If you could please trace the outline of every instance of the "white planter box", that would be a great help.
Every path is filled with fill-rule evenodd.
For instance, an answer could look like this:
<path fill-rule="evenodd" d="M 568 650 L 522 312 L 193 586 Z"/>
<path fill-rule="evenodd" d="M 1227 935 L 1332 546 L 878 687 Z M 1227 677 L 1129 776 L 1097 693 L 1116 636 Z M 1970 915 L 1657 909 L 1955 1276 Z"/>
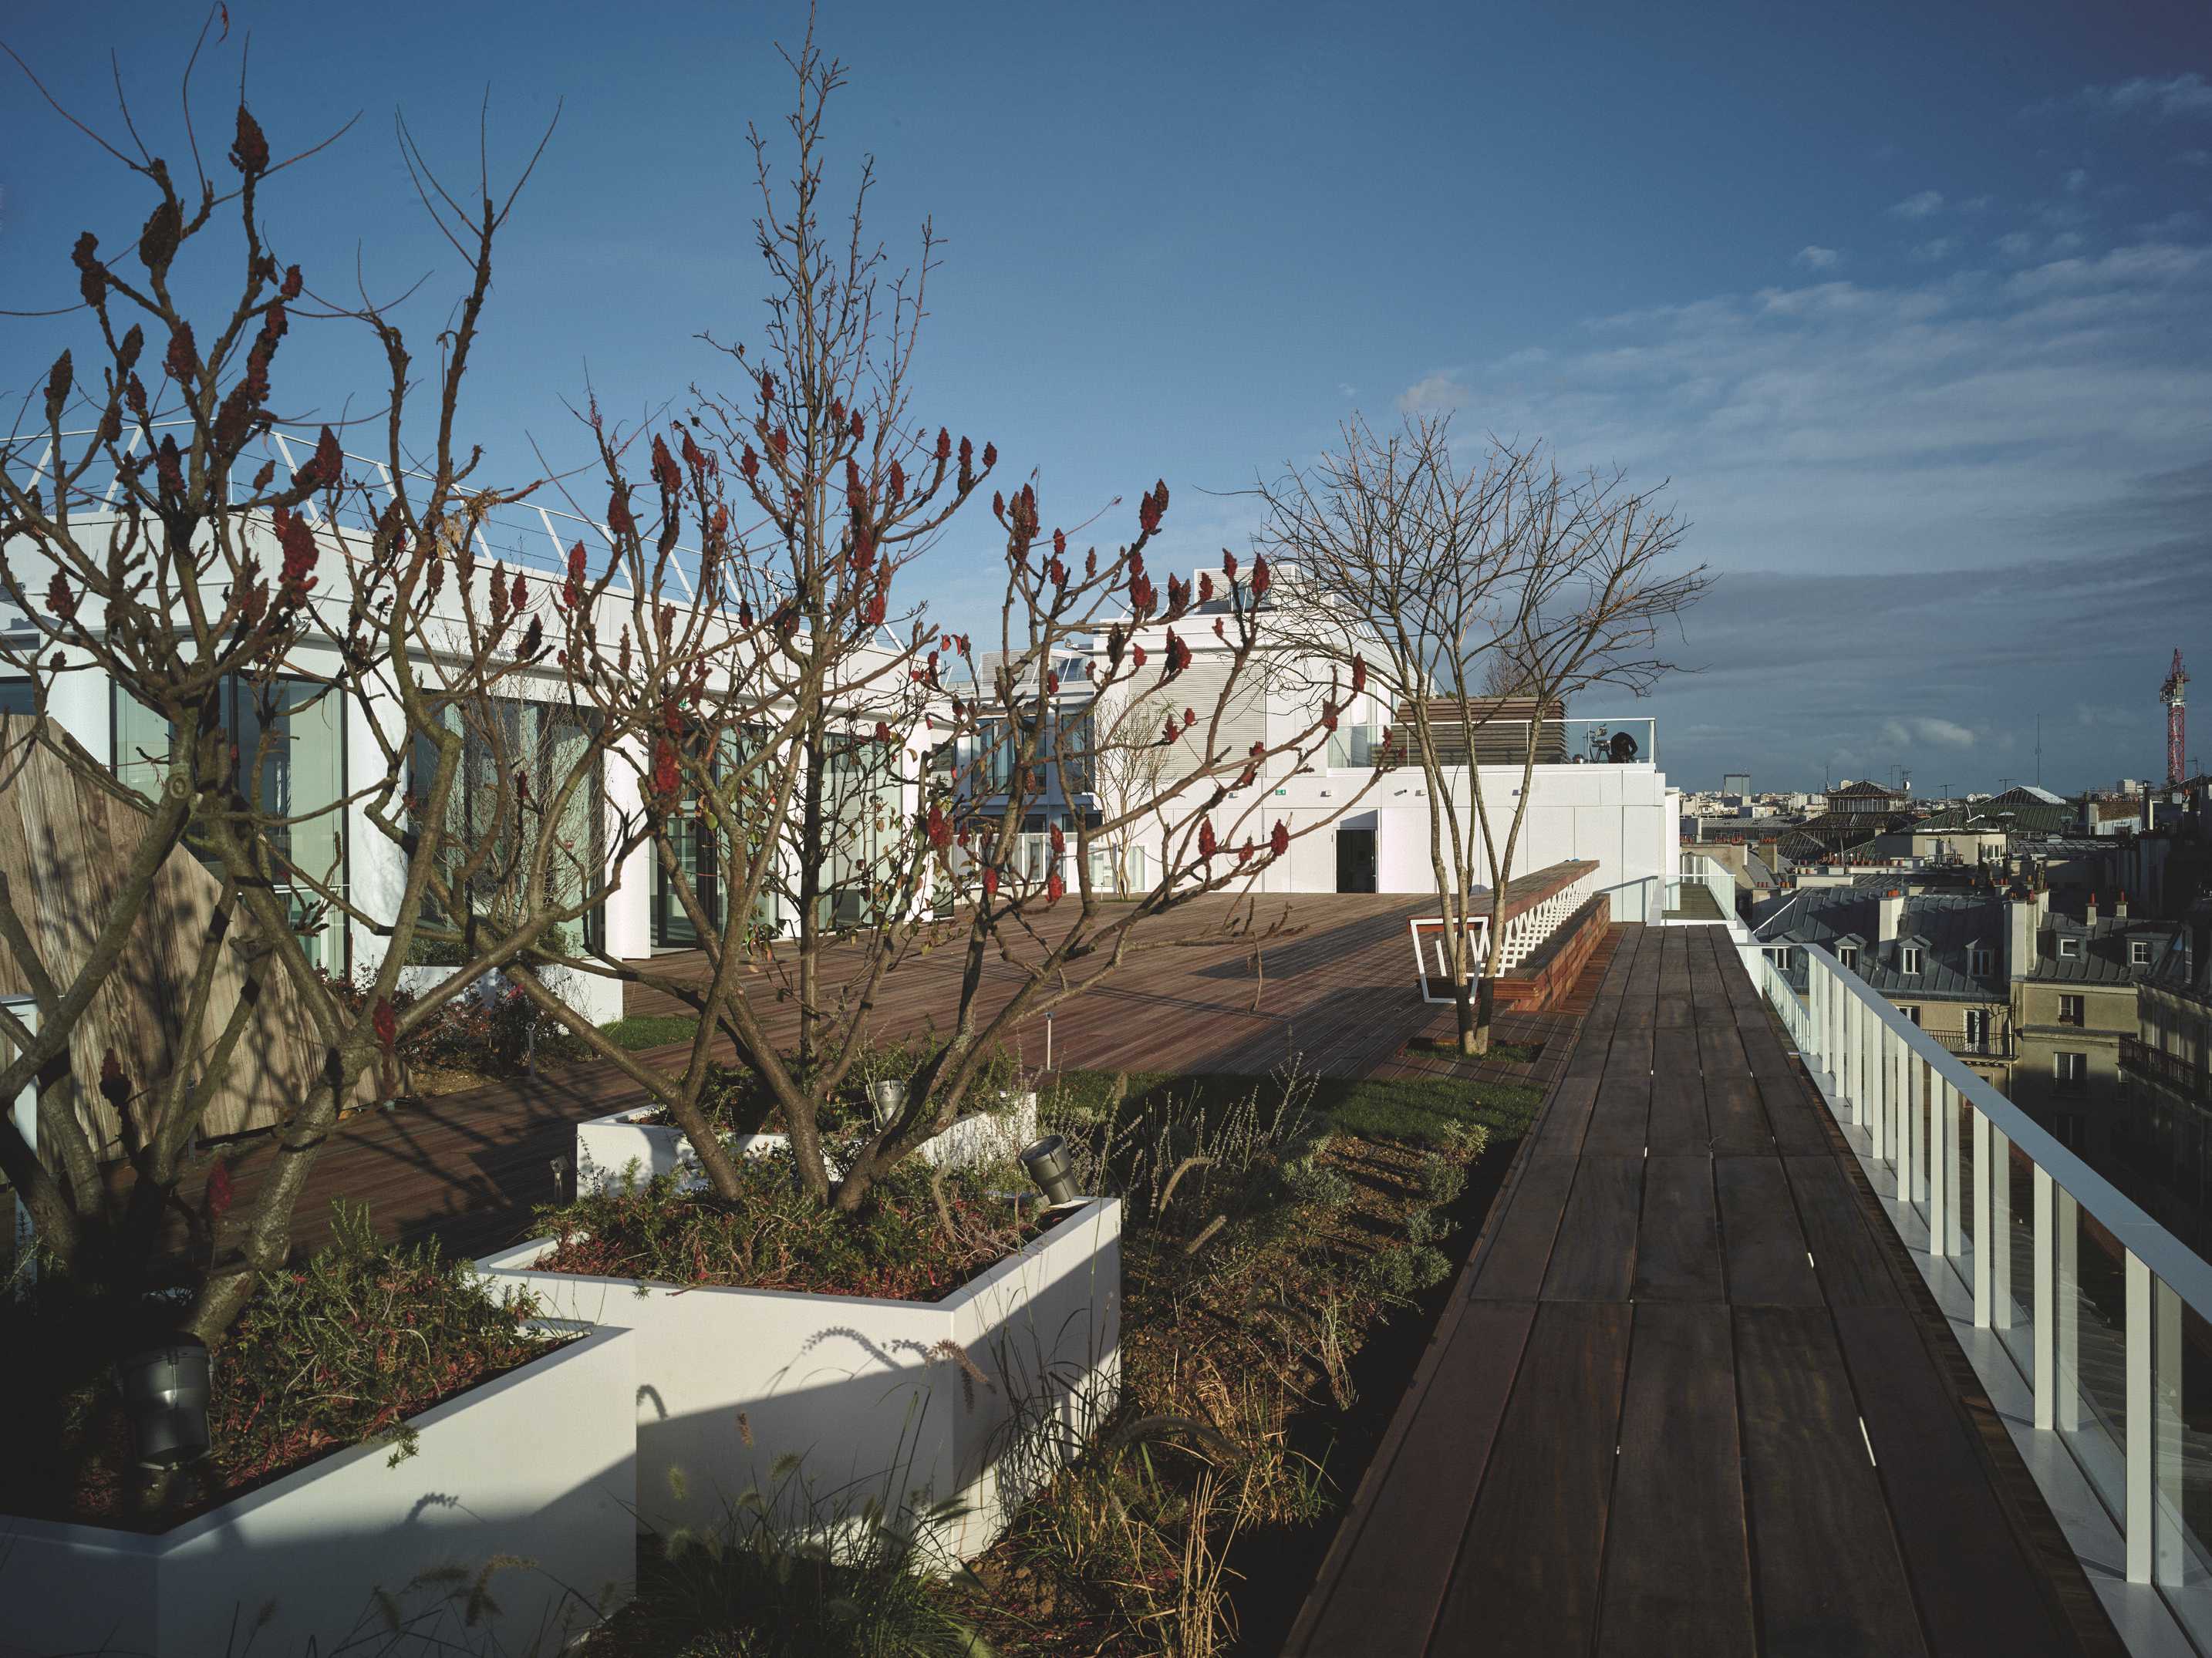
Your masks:
<path fill-rule="evenodd" d="M 390 1467 L 391 1446 L 374 1443 L 343 1450 L 158 1535 L 0 1516 L 0 1653 L 218 1654 L 244 1649 L 294 1655 L 313 1646 L 326 1653 L 386 1628 L 376 1596 L 389 1594 L 427 1650 L 440 1636 L 474 1650 L 493 1635 L 501 1653 L 551 1652 L 629 1594 L 635 1578 L 635 1360 L 643 1345 L 625 1331 L 604 1329 L 415 1418 L 418 1453 Z M 470 1631 L 451 1585 L 410 1587 L 422 1572 L 459 1566 L 461 1597 L 495 1555 L 533 1561 L 494 1572 L 487 1589 L 498 1611 Z M 270 1623 L 255 1633 L 263 1606 L 274 1602 Z"/>
<path fill-rule="evenodd" d="M 585 1015 L 593 1024 L 604 1024 L 623 1017 L 622 986 L 613 980 L 561 968 L 546 968 L 541 976 L 546 987 L 568 1005 Z M 410 964 L 401 968 L 396 988 L 418 997 L 446 981 L 455 970 L 450 966 Z M 458 993 L 495 1000 L 513 987 L 502 974 L 487 974 Z"/>
<path fill-rule="evenodd" d="M 479 1271 L 532 1291 L 557 1315 L 632 1328 L 637 1334 L 638 1524 L 659 1533 L 712 1528 L 749 1489 L 781 1496 L 785 1524 L 827 1523 L 873 1497 L 888 1503 L 957 1497 L 969 1510 L 935 1540 L 949 1555 L 971 1558 L 999 1536 L 1012 1512 L 1101 1420 L 1118 1393 L 1121 1212 L 1119 1199 L 1094 1200 L 944 1301 L 921 1303 L 763 1290 L 692 1287 L 533 1271 L 550 1240 L 538 1239 L 478 1261 Z M 777 1481 L 771 1470 L 787 1454 L 801 1458 L 797 1482 Z"/>
<path fill-rule="evenodd" d="M 608 1183 L 625 1181 L 633 1162 L 643 1179 L 682 1172 L 687 1178 L 699 1175 L 697 1154 L 679 1127 L 640 1121 L 657 1114 L 657 1107 L 637 1108 L 579 1123 L 575 1132 L 575 1189 L 579 1194 L 595 1192 Z M 933 1166 L 960 1168 L 1010 1158 L 1036 1139 L 1037 1096 L 1030 1091 L 1003 1113 L 966 1116 L 918 1148 L 918 1154 Z M 734 1153 L 758 1156 L 786 1148 L 789 1141 L 784 1134 L 759 1134 L 732 1139 L 729 1143 Z"/>

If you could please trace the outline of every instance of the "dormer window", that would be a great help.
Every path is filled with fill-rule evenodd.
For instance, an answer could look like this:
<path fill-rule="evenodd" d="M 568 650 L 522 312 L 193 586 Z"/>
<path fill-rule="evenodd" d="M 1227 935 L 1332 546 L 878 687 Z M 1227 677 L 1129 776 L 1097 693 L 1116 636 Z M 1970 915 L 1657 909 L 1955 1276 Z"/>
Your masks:
<path fill-rule="evenodd" d="M 1970 973 L 1977 978 L 1987 978 L 1993 975 L 1995 969 L 1994 951 L 1987 946 L 1975 945 L 1970 948 L 1969 956 Z"/>
<path fill-rule="evenodd" d="M 2130 962 L 2132 966 L 2140 967 L 2148 966 L 2152 960 L 2152 944 L 2148 939 L 2138 938 L 2130 940 Z"/>
<path fill-rule="evenodd" d="M 1920 945 L 1906 944 L 1900 948 L 1900 970 L 1905 975 L 1919 975 L 1923 970 L 1924 950 Z"/>
<path fill-rule="evenodd" d="M 2062 936 L 2057 941 L 2057 956 L 2062 959 L 2078 959 L 2081 955 L 2081 941 L 2077 937 Z"/>
<path fill-rule="evenodd" d="M 1856 946 L 1852 944 L 1839 944 L 1837 952 L 1839 963 L 1846 969 L 1856 971 L 1859 953 Z"/>

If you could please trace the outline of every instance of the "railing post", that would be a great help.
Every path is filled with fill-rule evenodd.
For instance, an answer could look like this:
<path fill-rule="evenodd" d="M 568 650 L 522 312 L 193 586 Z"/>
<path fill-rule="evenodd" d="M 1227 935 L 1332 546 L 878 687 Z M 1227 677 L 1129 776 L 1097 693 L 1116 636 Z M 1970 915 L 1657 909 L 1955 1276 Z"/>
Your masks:
<path fill-rule="evenodd" d="M 2033 1276 L 2031 1339 L 2033 1350 L 2033 1422 L 2038 1430 L 2051 1430 L 2055 1424 L 2055 1403 L 2057 1395 L 2055 1303 L 2055 1185 L 2049 1173 L 2039 1163 L 2033 1167 Z"/>
<path fill-rule="evenodd" d="M 1922 1066 L 1924 1121 L 1927 1125 L 1929 1153 L 1925 1167 L 1928 1193 L 1929 1254 L 1941 1259 L 1952 1254 L 1949 1236 L 1952 1222 L 1951 1194 L 1948 1187 L 1953 1164 L 1946 1154 L 1944 1135 L 1946 1119 L 1942 1103 L 1946 1086 L 1929 1065 L 1923 1060 Z"/>
<path fill-rule="evenodd" d="M 2125 1495 L 2124 1522 L 2126 1580 L 2134 1583 L 2149 1583 L 2153 1576 L 2155 1507 L 2152 1451 L 2154 1443 L 2153 1329 L 2153 1278 L 2147 1266 L 2130 1250 L 2125 1254 L 2125 1393 L 2124 1397 Z"/>
<path fill-rule="evenodd" d="M 1920 1176 L 1920 1158 L 1912 1156 L 1920 1149 L 1920 1132 L 1917 1128 L 1917 1108 L 1913 1103 L 1913 1050 L 1905 1045 L 1905 1038 L 1892 1030 L 1889 1034 L 1889 1055 L 1898 1075 L 1898 1201 L 1911 1210 L 1918 1191 L 1915 1182 Z"/>
<path fill-rule="evenodd" d="M 1993 1321 L 1995 1250 L 1992 1239 L 1994 1188 L 1992 1179 L 1992 1141 L 1996 1132 L 1985 1114 L 1970 1106 L 1972 1112 L 1972 1170 L 1975 1244 L 1973 1270 L 1974 1324 L 1976 1328 L 1991 1328 Z"/>
<path fill-rule="evenodd" d="M 1990 1326 L 2001 1331 L 2013 1327 L 2012 1272 L 2013 1267 L 2010 1141 L 2006 1134 L 1991 1122 L 1989 1126 L 1990 1165 L 1990 1226 L 1985 1235 L 1990 1254 Z"/>
<path fill-rule="evenodd" d="M 1964 1199 L 1960 1174 L 1959 1102 L 1955 1087 L 1948 1080 L 1938 1078 L 1936 1082 L 1937 1112 L 1943 1147 L 1938 1163 L 1945 1195 L 1944 1209 L 1945 1224 L 1940 1229 L 1943 1240 L 1943 1254 L 1955 1260 L 1962 1247 L 1960 1208 Z"/>
<path fill-rule="evenodd" d="M 2079 1225 L 2077 1200 L 2062 1187 L 2055 1193 L 2055 1356 L 2057 1381 L 2056 1424 L 2062 1431 L 2076 1431 L 2081 1427 L 2083 1400 L 2080 1362 L 2080 1327 Z"/>

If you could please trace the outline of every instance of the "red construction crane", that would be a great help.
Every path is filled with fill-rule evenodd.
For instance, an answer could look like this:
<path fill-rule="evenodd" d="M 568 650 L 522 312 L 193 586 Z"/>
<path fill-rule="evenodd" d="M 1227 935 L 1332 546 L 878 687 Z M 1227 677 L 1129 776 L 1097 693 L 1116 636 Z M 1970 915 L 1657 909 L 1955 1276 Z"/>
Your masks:
<path fill-rule="evenodd" d="M 2169 673 L 2160 689 L 2160 699 L 2167 707 L 2167 786 L 2178 789 L 2185 781 L 2185 694 L 2189 677 L 2185 670 L 2179 648 L 2176 649 Z"/>

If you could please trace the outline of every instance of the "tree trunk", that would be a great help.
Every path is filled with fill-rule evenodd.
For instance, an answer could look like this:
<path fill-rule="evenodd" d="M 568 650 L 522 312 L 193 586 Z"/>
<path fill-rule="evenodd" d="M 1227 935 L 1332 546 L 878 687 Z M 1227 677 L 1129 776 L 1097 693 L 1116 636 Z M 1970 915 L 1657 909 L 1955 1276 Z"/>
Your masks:
<path fill-rule="evenodd" d="M 1475 989 L 1475 1009 L 1474 1027 L 1471 1035 L 1472 1046 L 1466 1051 L 1476 1055 L 1486 1054 L 1492 1047 L 1496 978 L 1486 969 L 1479 979 Z"/>

